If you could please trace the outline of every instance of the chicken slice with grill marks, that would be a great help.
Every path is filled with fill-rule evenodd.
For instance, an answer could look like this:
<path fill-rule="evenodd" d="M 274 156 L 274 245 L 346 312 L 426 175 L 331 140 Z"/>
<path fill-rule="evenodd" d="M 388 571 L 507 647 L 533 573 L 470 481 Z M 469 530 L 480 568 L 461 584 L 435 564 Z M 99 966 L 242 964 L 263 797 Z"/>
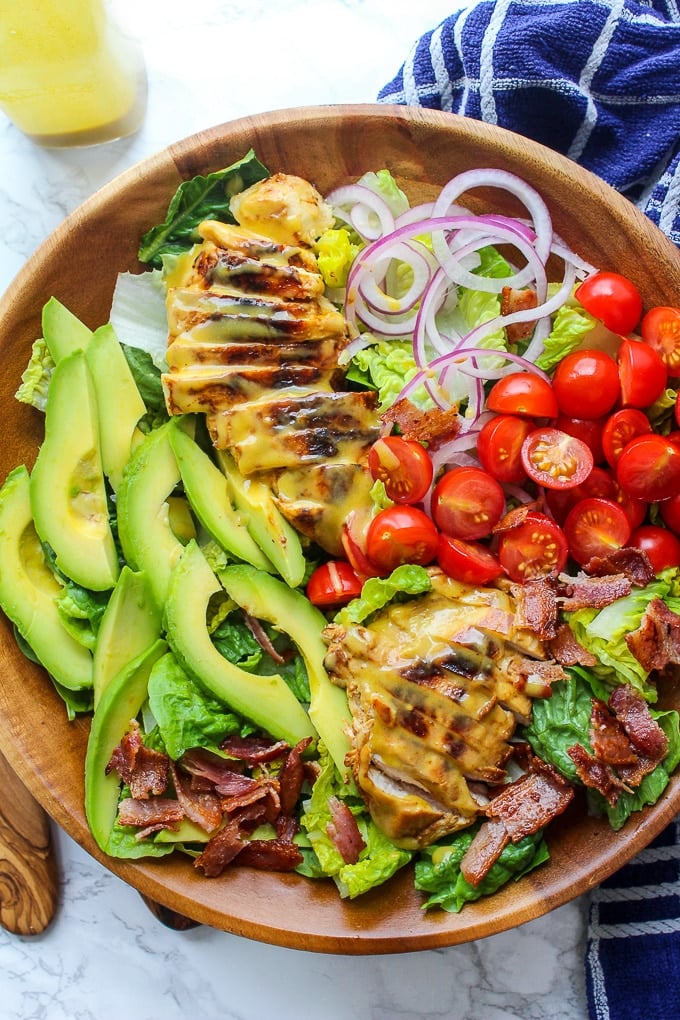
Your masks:
<path fill-rule="evenodd" d="M 408 849 L 417 849 L 475 822 L 481 808 L 473 792 L 475 783 L 502 783 L 518 718 L 528 716 L 530 700 L 514 687 L 506 667 L 513 655 L 543 655 L 542 645 L 530 632 L 515 627 L 513 596 L 497 589 L 477 589 L 458 583 L 432 568 L 432 590 L 405 603 L 394 603 L 373 616 L 368 625 L 329 625 L 324 633 L 328 648 L 325 663 L 332 680 L 347 689 L 352 719 L 348 763 L 374 821 L 394 843 Z"/>

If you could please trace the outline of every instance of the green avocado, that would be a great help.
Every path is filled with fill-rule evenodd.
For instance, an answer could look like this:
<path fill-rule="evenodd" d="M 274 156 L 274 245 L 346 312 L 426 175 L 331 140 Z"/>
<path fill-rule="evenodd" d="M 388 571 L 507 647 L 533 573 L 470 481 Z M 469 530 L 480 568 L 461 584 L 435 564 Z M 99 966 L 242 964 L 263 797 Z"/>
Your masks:
<path fill-rule="evenodd" d="M 53 296 L 43 305 L 42 318 L 43 337 L 47 347 L 55 363 L 77 350 L 85 350 L 89 346 L 93 333 L 82 321 Z"/>
<path fill-rule="evenodd" d="M 225 450 L 218 450 L 217 454 L 220 467 L 227 479 L 229 495 L 237 511 L 243 516 L 248 530 L 255 541 L 287 584 L 294 588 L 302 583 L 306 569 L 306 563 L 298 534 L 285 519 L 277 507 L 270 490 L 265 483 L 256 479 L 245 479 L 240 473 L 231 455 Z"/>
<path fill-rule="evenodd" d="M 91 832 L 99 847 L 105 852 L 110 853 L 109 838 L 116 819 L 121 783 L 115 770 L 107 774 L 106 769 L 112 754 L 130 727 L 130 721 L 138 715 L 146 699 L 149 675 L 154 664 L 167 649 L 166 642 L 159 640 L 130 662 L 111 680 L 102 693 L 98 706 L 93 716 L 88 741 L 85 764 L 85 812 Z"/>
<path fill-rule="evenodd" d="M 345 691 L 331 682 L 324 667 L 324 659 L 327 650 L 321 635 L 327 622 L 323 615 L 304 595 L 275 578 L 246 565 L 236 564 L 219 571 L 218 577 L 228 595 L 249 614 L 257 619 L 266 620 L 288 635 L 297 646 L 305 662 L 310 684 L 311 699 L 309 715 L 320 737 L 342 776 L 349 775 L 344 756 L 352 748 L 345 731 L 352 723 Z"/>
<path fill-rule="evenodd" d="M 98 631 L 93 660 L 94 702 L 96 709 L 106 686 L 128 663 L 152 645 L 161 636 L 161 613 L 150 593 L 146 575 L 134 572 L 125 564 L 102 617 Z"/>
<path fill-rule="evenodd" d="M 113 588 L 119 573 L 118 555 L 109 521 L 106 491 L 101 461 L 95 391 L 83 352 L 78 350 L 63 357 L 57 362 L 49 387 L 45 416 L 45 435 L 31 477 L 30 493 L 32 513 L 37 533 L 55 552 L 57 568 L 81 586 L 98 592 Z"/>
<path fill-rule="evenodd" d="M 140 395 L 120 344 L 111 325 L 105 325 L 95 331 L 85 351 L 85 356 L 95 387 L 103 470 L 115 492 L 119 487 L 124 469 L 133 448 L 143 437 L 136 425 L 146 412 L 146 407 Z"/>
<path fill-rule="evenodd" d="M 184 547 L 171 527 L 168 500 L 180 481 L 180 474 L 170 440 L 170 421 L 160 427 L 149 433 L 134 451 L 126 468 L 117 494 L 119 539 L 127 562 L 133 570 L 145 572 L 155 604 L 162 609 L 166 598 L 171 572 Z"/>
<path fill-rule="evenodd" d="M 62 586 L 46 561 L 42 546 L 34 528 L 30 505 L 30 481 L 27 469 L 23 465 L 11 471 L 0 491 L 0 605 L 45 668 L 62 686 L 72 690 L 91 689 L 93 681 L 92 653 L 65 631 L 54 599 L 62 592 Z"/>
<path fill-rule="evenodd" d="M 172 572 L 165 608 L 165 622 L 169 644 L 182 667 L 213 696 L 276 738 L 283 739 L 293 745 L 307 736 L 316 737 L 316 732 L 305 710 L 279 675 L 259 675 L 243 670 L 223 657 L 212 643 L 206 624 L 206 615 L 210 598 L 223 590 L 197 544 L 191 541 L 183 551 Z"/>
<path fill-rule="evenodd" d="M 170 441 L 180 471 L 185 493 L 194 512 L 204 528 L 223 549 L 234 557 L 270 572 L 275 569 L 252 537 L 244 523 L 242 516 L 234 509 L 228 495 L 226 477 L 200 447 L 175 421 L 170 426 Z"/>

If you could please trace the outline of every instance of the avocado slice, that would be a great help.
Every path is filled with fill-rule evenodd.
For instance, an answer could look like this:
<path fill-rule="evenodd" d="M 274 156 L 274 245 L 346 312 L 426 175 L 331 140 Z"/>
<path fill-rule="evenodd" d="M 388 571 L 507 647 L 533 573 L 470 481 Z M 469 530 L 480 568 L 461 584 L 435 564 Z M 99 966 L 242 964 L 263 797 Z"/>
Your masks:
<path fill-rule="evenodd" d="M 125 564 L 100 622 L 93 659 L 94 704 L 96 709 L 106 686 L 128 663 L 152 645 L 161 635 L 161 613 L 150 593 L 146 577 L 143 573 L 134 572 Z"/>
<path fill-rule="evenodd" d="M 146 412 L 146 407 L 140 395 L 127 361 L 112 326 L 108 324 L 96 330 L 85 351 L 85 356 L 95 387 L 103 470 L 115 492 L 119 487 L 125 466 L 133 448 L 143 437 L 136 425 Z"/>
<path fill-rule="evenodd" d="M 163 607 L 172 570 L 182 551 L 183 545 L 172 530 L 169 514 L 168 499 L 180 481 L 180 475 L 170 440 L 170 421 L 148 434 L 135 450 L 128 463 L 117 494 L 119 539 L 127 562 L 132 569 L 145 572 L 153 598 L 159 609 Z"/>
<path fill-rule="evenodd" d="M 105 484 L 101 461 L 95 391 L 83 352 L 78 350 L 58 360 L 49 387 L 45 416 L 45 437 L 39 451 L 31 477 L 30 493 L 32 513 L 37 533 L 54 551 L 58 569 L 83 587 L 96 591 L 113 589 L 119 573 L 118 556 L 109 521 Z"/>
<path fill-rule="evenodd" d="M 85 812 L 90 829 L 99 847 L 105 852 L 110 853 L 109 838 L 116 818 L 121 785 L 118 775 L 113 771 L 106 775 L 106 769 L 113 751 L 130 727 L 130 721 L 138 715 L 146 699 L 148 680 L 152 667 L 159 657 L 167 651 L 167 644 L 162 640 L 158 640 L 133 660 L 111 680 L 103 691 L 97 708 L 92 719 L 85 760 Z"/>
<path fill-rule="evenodd" d="M 316 732 L 305 710 L 279 675 L 257 675 L 243 670 L 223 657 L 212 643 L 206 624 L 206 614 L 210 598 L 223 590 L 196 542 L 190 542 L 183 551 L 172 572 L 165 607 L 165 622 L 169 644 L 182 667 L 213 696 L 276 738 L 284 739 L 293 745 L 305 737 L 316 737 Z"/>
<path fill-rule="evenodd" d="M 62 686 L 71 690 L 91 689 L 93 681 L 92 653 L 72 637 L 63 627 L 55 600 L 62 590 L 62 586 L 46 561 L 41 543 L 34 528 L 30 503 L 30 480 L 26 466 L 20 465 L 8 475 L 0 492 L 0 605 L 45 668 Z"/>
<path fill-rule="evenodd" d="M 287 584 L 295 588 L 303 582 L 306 569 L 306 563 L 298 534 L 281 514 L 267 485 L 256 479 L 245 479 L 240 473 L 230 453 L 225 450 L 217 450 L 217 456 L 220 467 L 227 479 L 229 496 L 237 510 L 242 514 L 250 534 Z"/>
<path fill-rule="evenodd" d="M 77 350 L 85 350 L 88 346 L 93 335 L 91 330 L 76 316 L 60 302 L 55 297 L 51 297 L 43 307 L 42 316 L 42 324 L 43 336 L 47 347 L 55 363 Z"/>
<path fill-rule="evenodd" d="M 247 530 L 242 517 L 233 507 L 228 495 L 226 478 L 210 458 L 187 433 L 172 421 L 169 432 L 171 445 L 177 461 L 186 495 L 195 514 L 205 529 L 222 548 L 233 556 L 269 572 L 275 569 Z"/>
<path fill-rule="evenodd" d="M 218 572 L 218 577 L 228 595 L 249 614 L 258 619 L 267 621 L 288 635 L 297 646 L 305 662 L 310 684 L 311 699 L 309 715 L 318 733 L 342 776 L 349 776 L 349 771 L 345 763 L 345 755 L 351 748 L 346 731 L 352 723 L 345 691 L 331 682 L 324 667 L 326 648 L 321 633 L 327 622 L 322 613 L 298 590 L 292 589 L 277 579 L 244 564 L 233 564 Z"/>

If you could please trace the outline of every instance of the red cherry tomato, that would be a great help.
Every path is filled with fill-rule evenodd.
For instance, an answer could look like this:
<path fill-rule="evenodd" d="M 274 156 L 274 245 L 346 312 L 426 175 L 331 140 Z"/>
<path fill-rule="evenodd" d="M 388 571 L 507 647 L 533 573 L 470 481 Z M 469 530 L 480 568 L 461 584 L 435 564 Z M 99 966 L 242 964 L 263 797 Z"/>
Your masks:
<path fill-rule="evenodd" d="M 524 440 L 534 427 L 532 421 L 513 415 L 499 414 L 485 423 L 480 432 L 477 443 L 477 451 L 482 467 L 501 483 L 521 484 L 527 477 L 521 459 L 521 447 Z"/>
<path fill-rule="evenodd" d="M 645 551 L 656 574 L 667 568 L 680 566 L 680 539 L 666 528 L 653 525 L 645 525 L 634 530 L 630 538 L 629 545 Z"/>
<path fill-rule="evenodd" d="M 444 572 L 455 580 L 468 584 L 486 584 L 498 577 L 502 574 L 503 570 L 498 560 L 489 549 L 477 542 L 467 542 L 442 534 L 439 538 L 439 543 L 437 553 L 437 562 Z"/>
<path fill-rule="evenodd" d="M 566 416 L 597 419 L 610 412 L 620 395 L 620 385 L 618 368 L 614 360 L 605 352 L 595 349 L 585 349 L 570 353 L 559 362 L 553 377 L 553 387 L 560 411 Z"/>
<path fill-rule="evenodd" d="M 649 310 L 642 319 L 641 332 L 644 341 L 652 348 L 658 352 L 665 364 L 669 375 L 675 377 L 680 376 L 680 309 L 666 306 L 658 306 Z"/>
<path fill-rule="evenodd" d="M 528 372 L 517 372 L 504 376 L 494 384 L 487 398 L 486 405 L 488 409 L 499 413 L 519 415 L 534 418 L 555 418 L 559 412 L 552 387 L 544 377 Z"/>
<path fill-rule="evenodd" d="M 333 560 L 325 563 L 316 568 L 310 577 L 306 589 L 309 600 L 316 606 L 329 606 L 342 605 L 361 594 L 362 582 L 353 568 L 347 561 L 339 560 Z"/>
<path fill-rule="evenodd" d="M 605 423 L 603 431 L 603 448 L 606 459 L 611 467 L 615 467 L 624 448 L 632 438 L 652 432 L 652 427 L 650 421 L 642 411 L 635 408 L 626 408 L 613 413 Z"/>
<path fill-rule="evenodd" d="M 680 448 L 661 435 L 651 433 L 633 438 L 623 450 L 619 458 L 616 469 L 618 482 L 625 493 L 635 498 L 650 502 L 667 499 L 677 494 L 680 490 Z"/>
<path fill-rule="evenodd" d="M 647 502 L 632 497 L 625 493 L 619 484 L 615 480 L 615 492 L 614 501 L 622 508 L 628 519 L 632 529 L 639 527 L 645 520 L 649 506 Z"/>
<path fill-rule="evenodd" d="M 532 431 L 522 445 L 522 461 L 527 475 L 537 483 L 550 489 L 566 489 L 575 487 L 584 481 L 593 469 L 593 454 L 583 441 L 554 428 L 543 428 Z"/>
<path fill-rule="evenodd" d="M 642 313 L 642 298 L 638 289 L 629 279 L 615 272 L 601 271 L 586 279 L 575 291 L 575 297 L 591 315 L 603 322 L 606 327 L 616 333 L 626 334 L 635 329 Z"/>
<path fill-rule="evenodd" d="M 557 523 L 545 515 L 531 510 L 522 522 L 500 534 L 498 549 L 498 557 L 502 567 L 510 579 L 519 583 L 559 572 L 564 568 L 568 555 L 568 548 L 565 535 Z"/>
<path fill-rule="evenodd" d="M 623 339 L 618 351 L 617 358 L 621 390 L 621 400 L 624 407 L 645 408 L 654 403 L 662 394 L 667 384 L 668 374 L 666 366 L 659 353 L 644 341 L 627 339 Z"/>
<path fill-rule="evenodd" d="M 584 566 L 594 557 L 605 556 L 627 544 L 631 533 L 630 523 L 622 508 L 613 501 L 595 498 L 587 498 L 576 504 L 567 516 L 564 527 L 570 554 L 579 565 Z"/>
<path fill-rule="evenodd" d="M 433 475 L 433 465 L 428 453 L 421 443 L 398 436 L 386 436 L 378 439 L 369 450 L 368 459 L 368 466 L 373 479 L 383 481 L 387 497 L 398 503 L 416 503 L 422 500 L 430 488 Z"/>
<path fill-rule="evenodd" d="M 369 525 L 366 538 L 366 552 L 369 559 L 379 570 L 389 573 L 401 564 L 408 563 L 423 565 L 430 563 L 435 558 L 438 544 L 438 532 L 433 522 L 424 512 L 413 506 L 395 505 L 379 512 Z"/>
<path fill-rule="evenodd" d="M 676 423 L 680 429 L 680 392 L 678 392 L 676 399 L 674 413 Z"/>
<path fill-rule="evenodd" d="M 437 526 L 445 534 L 465 540 L 473 540 L 487 536 L 500 519 L 505 507 L 505 495 L 499 482 L 484 470 L 474 467 L 460 467 L 447 471 L 435 485 L 432 498 L 432 515 Z"/>
<path fill-rule="evenodd" d="M 580 440 L 586 444 L 592 452 L 594 463 L 599 465 L 604 459 L 604 455 L 602 443 L 602 433 L 606 420 L 606 416 L 596 419 L 576 418 L 560 414 L 555 423 L 555 427 L 561 431 Z"/>
<path fill-rule="evenodd" d="M 669 498 L 659 504 L 659 508 L 661 517 L 664 522 L 676 535 L 680 535 L 680 493 L 677 495 Z"/>
<path fill-rule="evenodd" d="M 568 513 L 575 504 L 581 500 L 590 497 L 594 497 L 615 500 L 619 489 L 615 480 L 608 470 L 599 466 L 594 466 L 587 478 L 580 484 L 570 489 L 546 490 L 546 501 L 551 513 L 559 523 L 563 523 Z"/>

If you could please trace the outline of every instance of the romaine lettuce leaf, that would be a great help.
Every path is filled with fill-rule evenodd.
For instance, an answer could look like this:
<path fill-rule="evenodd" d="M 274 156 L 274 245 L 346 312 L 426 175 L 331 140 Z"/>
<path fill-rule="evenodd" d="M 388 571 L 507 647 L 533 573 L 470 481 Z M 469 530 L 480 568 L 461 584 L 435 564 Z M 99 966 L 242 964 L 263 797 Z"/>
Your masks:
<path fill-rule="evenodd" d="M 17 400 L 30 405 L 43 412 L 45 411 L 49 383 L 54 369 L 54 361 L 43 338 L 34 341 L 29 362 L 21 377 L 22 381 L 15 395 Z"/>
<path fill-rule="evenodd" d="M 388 169 L 382 169 L 376 172 L 368 171 L 356 182 L 381 196 L 394 216 L 398 216 L 407 211 L 409 207 L 408 199 Z"/>
<path fill-rule="evenodd" d="M 579 347 L 585 335 L 592 330 L 597 321 L 591 316 L 579 305 L 566 303 L 559 308 L 554 318 L 551 331 L 544 343 L 544 351 L 536 358 L 536 365 L 545 371 L 551 371 L 568 354 Z"/>
<path fill-rule="evenodd" d="M 180 253 L 197 241 L 196 228 L 201 221 L 207 219 L 216 219 L 231 223 L 236 222 L 230 211 L 231 197 L 269 176 L 269 171 L 257 160 L 252 149 L 242 159 L 228 167 L 204 176 L 198 175 L 180 185 L 170 203 L 164 222 L 152 228 L 143 235 L 138 253 L 139 261 L 161 269 L 163 255 L 167 253 Z"/>
<path fill-rule="evenodd" d="M 460 864 L 473 838 L 476 829 L 461 832 L 445 842 L 434 844 L 421 852 L 421 859 L 415 864 L 415 888 L 430 895 L 423 904 L 423 910 L 438 906 L 448 912 L 459 912 L 466 903 L 494 893 L 512 879 L 517 880 L 539 865 L 549 859 L 549 852 L 540 832 L 523 838 L 520 842 L 506 846 L 486 877 L 475 887 L 464 879 L 460 870 Z"/>
<path fill-rule="evenodd" d="M 147 352 L 159 372 L 168 371 L 166 358 L 168 338 L 168 328 L 163 273 L 159 270 L 153 270 L 136 274 L 126 272 L 118 275 L 115 286 L 110 314 L 110 321 L 122 345 Z"/>
<path fill-rule="evenodd" d="M 416 375 L 418 370 L 413 356 L 412 343 L 408 340 L 380 340 L 356 353 L 351 361 L 347 376 L 349 381 L 377 390 L 379 399 L 379 409 L 383 410 L 393 404 L 406 384 Z M 418 386 L 408 396 L 419 407 L 432 407 L 432 402 L 424 386 Z"/>
<path fill-rule="evenodd" d="M 359 250 L 359 246 L 353 243 L 347 229 L 341 228 L 326 230 L 317 241 L 315 246 L 318 268 L 321 273 L 327 287 L 334 288 L 341 288 L 345 286 L 350 267 Z"/>
<path fill-rule="evenodd" d="M 100 623 L 110 597 L 111 592 L 96 592 L 83 588 L 69 579 L 65 579 L 64 586 L 56 601 L 62 624 L 75 640 L 87 648 L 94 649 Z"/>
<path fill-rule="evenodd" d="M 387 578 L 376 577 L 367 579 L 363 586 L 361 595 L 349 603 L 336 614 L 334 622 L 342 624 L 360 623 L 393 600 L 401 596 L 411 596 L 421 594 L 431 589 L 431 581 L 426 569 L 420 566 L 409 564 L 398 566 Z"/>

